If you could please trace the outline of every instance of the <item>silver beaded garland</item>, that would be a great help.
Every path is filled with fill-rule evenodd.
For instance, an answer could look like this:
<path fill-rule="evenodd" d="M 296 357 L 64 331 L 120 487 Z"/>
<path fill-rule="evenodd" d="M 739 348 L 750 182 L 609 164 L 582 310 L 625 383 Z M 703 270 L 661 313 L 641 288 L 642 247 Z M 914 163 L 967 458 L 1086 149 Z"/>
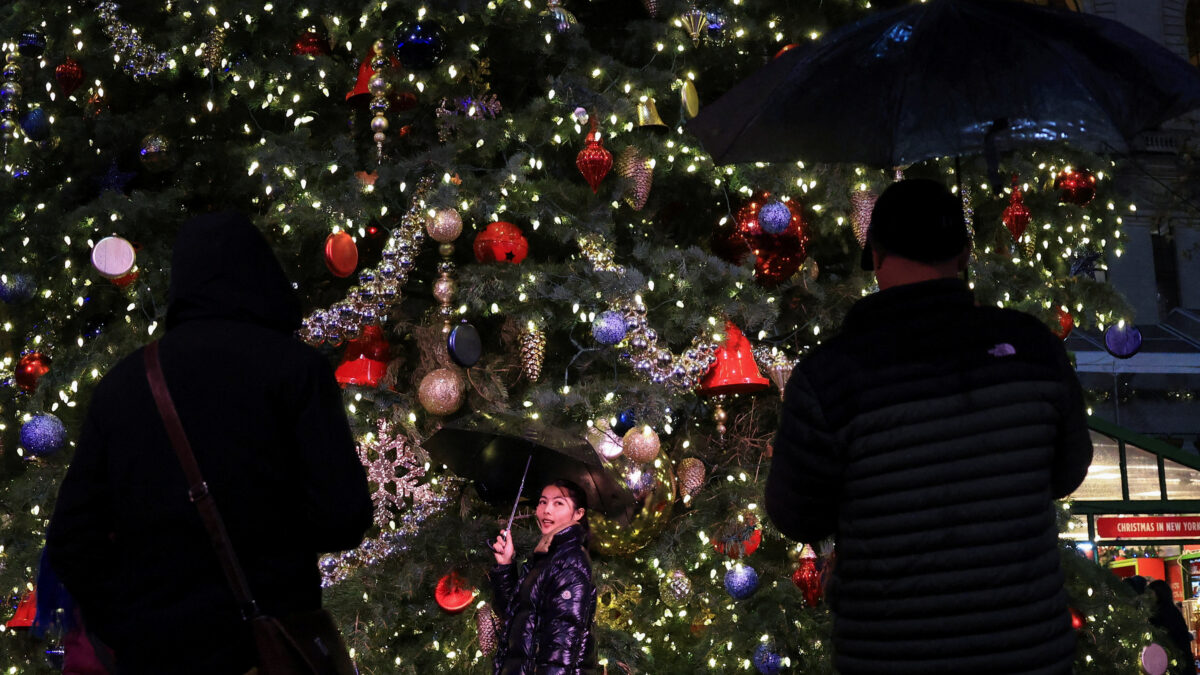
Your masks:
<path fill-rule="evenodd" d="M 156 75 L 168 67 L 168 56 L 143 40 L 136 29 L 121 20 L 117 13 L 121 5 L 115 2 L 104 1 L 97 4 L 96 11 L 102 22 L 104 31 L 109 38 L 113 49 L 125 59 L 122 65 L 126 73 L 137 79 Z"/>

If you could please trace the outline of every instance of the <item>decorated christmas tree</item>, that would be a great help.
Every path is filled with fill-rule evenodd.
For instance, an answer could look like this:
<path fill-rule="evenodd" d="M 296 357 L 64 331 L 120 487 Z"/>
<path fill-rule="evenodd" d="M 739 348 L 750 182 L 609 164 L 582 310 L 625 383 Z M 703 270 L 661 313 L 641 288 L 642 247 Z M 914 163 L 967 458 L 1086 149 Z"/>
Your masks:
<path fill-rule="evenodd" d="M 5 593 L 0 662 L 19 672 L 53 672 L 59 637 L 32 635 L 10 616 L 34 589 L 44 533 L 93 385 L 118 359 L 162 334 L 173 234 L 190 215 L 228 207 L 248 213 L 268 237 L 305 301 L 307 317 L 299 338 L 329 353 L 377 500 L 376 525 L 361 548 L 322 559 L 326 598 L 363 673 L 490 672 L 497 628 L 483 574 L 492 557 L 483 544 L 501 528 L 509 511 L 430 458 L 422 444 L 442 427 L 480 413 L 502 415 L 588 442 L 633 505 L 622 517 L 592 514 L 599 656 L 610 672 L 829 672 L 829 615 L 821 597 L 828 547 L 801 547 L 773 530 L 760 504 L 783 385 L 797 359 L 835 329 L 852 302 L 875 289 L 858 262 L 872 200 L 896 174 L 852 165 L 793 164 L 716 166 L 682 125 L 705 105 L 781 52 L 877 10 L 866 1 L 764 2 L 438 0 L 425 6 L 381 0 L 162 0 L 150 3 L 11 0 L 0 12 L 5 61 L 0 118 L 4 133 L 0 238 L 0 587 Z M 1031 311 L 1064 335 L 1074 326 L 1108 326 L 1128 316 L 1120 297 L 1088 273 L 1100 253 L 1119 252 L 1121 214 L 1132 206 L 1113 186 L 1109 160 L 1062 149 L 1003 157 L 1012 186 L 993 192 L 980 160 L 930 161 L 904 171 L 958 185 L 976 237 L 972 276 L 979 301 Z M 1064 548 L 1080 630 L 1080 672 L 1130 672 L 1148 642 L 1147 612 L 1099 569 Z M 537 529 L 518 518 L 517 550 L 530 551 Z"/>

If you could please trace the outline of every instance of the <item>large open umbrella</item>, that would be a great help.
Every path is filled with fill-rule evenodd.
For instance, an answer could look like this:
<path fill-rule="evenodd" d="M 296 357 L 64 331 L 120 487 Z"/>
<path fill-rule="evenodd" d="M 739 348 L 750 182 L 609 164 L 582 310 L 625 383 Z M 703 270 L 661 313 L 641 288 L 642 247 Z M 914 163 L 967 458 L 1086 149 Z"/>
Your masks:
<path fill-rule="evenodd" d="M 1092 150 L 1125 152 L 1133 136 L 1200 105 L 1200 70 L 1124 24 L 1091 15 L 1044 8 L 1009 0 L 932 0 L 871 16 L 831 34 L 809 48 L 788 51 L 730 90 L 687 125 L 718 164 L 754 161 L 856 162 L 883 168 L 902 166 L 934 157 L 997 153 L 1032 143 L 1061 142 Z"/>
<path fill-rule="evenodd" d="M 556 479 L 565 478 L 577 483 L 587 494 L 589 508 L 610 516 L 619 516 L 628 510 L 633 500 L 610 473 L 605 470 L 598 455 L 586 440 L 563 431 L 542 426 L 523 417 L 478 413 L 450 422 L 423 443 L 433 462 L 443 464 L 456 474 L 473 481 L 481 497 L 488 503 L 503 504 L 524 497 L 536 498 L 543 486 Z"/>

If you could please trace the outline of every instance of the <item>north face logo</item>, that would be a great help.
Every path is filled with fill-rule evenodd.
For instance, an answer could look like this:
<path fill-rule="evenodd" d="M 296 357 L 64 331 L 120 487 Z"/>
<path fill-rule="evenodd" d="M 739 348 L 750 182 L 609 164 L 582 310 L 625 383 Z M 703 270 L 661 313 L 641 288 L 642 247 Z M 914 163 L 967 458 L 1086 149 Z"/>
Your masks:
<path fill-rule="evenodd" d="M 1017 354 L 1015 349 L 1010 343 L 1000 343 L 995 345 L 992 349 L 988 350 L 989 354 L 995 357 L 1000 357 L 1013 355 Z"/>

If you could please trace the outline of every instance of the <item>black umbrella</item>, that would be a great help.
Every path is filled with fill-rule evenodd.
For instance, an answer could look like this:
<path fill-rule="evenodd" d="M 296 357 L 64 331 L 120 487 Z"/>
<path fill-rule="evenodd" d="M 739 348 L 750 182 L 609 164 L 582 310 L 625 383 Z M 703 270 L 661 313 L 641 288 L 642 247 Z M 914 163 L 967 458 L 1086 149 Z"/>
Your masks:
<path fill-rule="evenodd" d="M 791 49 L 742 82 L 704 110 L 688 127 L 718 164 L 754 161 L 856 162 L 883 168 L 902 166 L 935 157 L 987 153 L 992 164 L 996 153 L 1031 143 L 1060 142 L 1092 150 L 1125 152 L 1133 136 L 1200 105 L 1200 70 L 1129 27 L 1092 15 L 1044 8 L 1008 0 L 933 0 L 872 16 L 837 31 L 807 49 Z"/>
<path fill-rule="evenodd" d="M 478 413 L 451 422 L 423 442 L 432 462 L 443 464 L 456 474 L 473 481 L 481 497 L 488 503 L 504 504 L 524 496 L 536 499 L 542 487 L 555 479 L 566 478 L 580 485 L 587 495 L 588 507 L 606 515 L 615 516 L 624 513 L 632 503 L 632 498 L 604 468 L 598 454 L 584 438 L 539 425 L 523 417 Z"/>

